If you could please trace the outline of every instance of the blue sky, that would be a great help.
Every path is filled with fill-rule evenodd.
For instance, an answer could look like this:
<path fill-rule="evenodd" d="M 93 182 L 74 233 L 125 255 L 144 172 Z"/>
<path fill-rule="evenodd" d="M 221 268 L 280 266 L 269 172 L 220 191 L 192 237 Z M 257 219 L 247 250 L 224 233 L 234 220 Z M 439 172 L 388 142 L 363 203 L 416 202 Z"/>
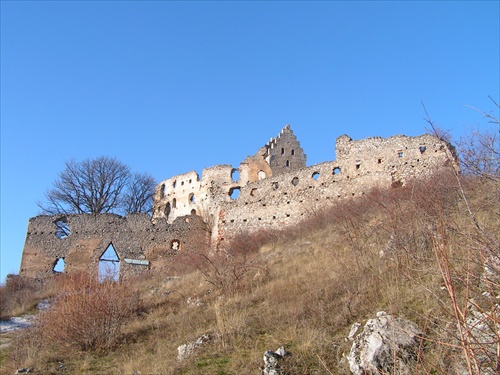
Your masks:
<path fill-rule="evenodd" d="M 136 172 L 149 172 L 159 181 L 174 175 L 219 164 L 237 164 L 277 134 L 285 124 L 290 124 L 308 156 L 308 165 L 334 159 L 334 139 L 345 133 L 356 139 L 372 136 L 417 135 L 426 132 L 422 100 L 434 121 L 457 137 L 473 125 L 485 126 L 486 121 L 466 104 L 489 111 L 494 109 L 488 95 L 499 101 L 499 1 L 391 2 L 233 2 L 1 1 L 1 226 L 0 281 L 9 273 L 18 273 L 28 220 L 39 213 L 38 205 L 66 162 L 105 155 L 118 158 Z"/>

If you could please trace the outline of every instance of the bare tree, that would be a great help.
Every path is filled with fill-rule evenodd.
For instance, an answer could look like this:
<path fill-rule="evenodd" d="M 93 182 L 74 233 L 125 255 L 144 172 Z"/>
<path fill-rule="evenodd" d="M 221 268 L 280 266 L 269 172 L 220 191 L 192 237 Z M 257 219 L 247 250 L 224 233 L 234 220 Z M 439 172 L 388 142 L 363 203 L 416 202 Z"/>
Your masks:
<path fill-rule="evenodd" d="M 53 188 L 46 193 L 46 203 L 37 203 L 44 214 L 78 214 L 82 213 L 93 214 L 108 213 L 149 212 L 148 199 L 152 200 L 150 192 L 154 187 L 154 180 L 151 176 L 138 174 L 132 175 L 129 167 L 114 158 L 102 156 L 95 159 L 87 159 L 81 162 L 71 161 L 65 163 L 66 168 L 61 172 L 58 178 L 53 184 Z"/>
<path fill-rule="evenodd" d="M 458 148 L 461 155 L 461 159 L 462 169 L 465 173 L 474 175 L 491 180 L 496 181 L 500 180 L 500 122 L 498 118 L 491 113 L 487 113 L 474 107 L 470 107 L 483 115 L 492 127 L 485 129 L 473 128 L 470 133 L 461 138 L 458 144 Z M 495 106 L 500 109 L 500 105 L 490 97 Z"/>
<path fill-rule="evenodd" d="M 146 173 L 141 174 L 139 173 L 134 173 L 128 185 L 128 187 L 123 197 L 123 207 L 126 213 L 152 213 L 153 197 L 155 190 L 156 181 L 152 176 Z"/>

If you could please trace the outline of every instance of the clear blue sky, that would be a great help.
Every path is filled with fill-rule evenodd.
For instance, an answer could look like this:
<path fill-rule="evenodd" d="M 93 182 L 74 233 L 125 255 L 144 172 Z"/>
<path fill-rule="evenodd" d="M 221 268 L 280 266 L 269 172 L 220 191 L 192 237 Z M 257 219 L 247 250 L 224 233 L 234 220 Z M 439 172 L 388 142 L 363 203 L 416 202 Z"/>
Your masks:
<path fill-rule="evenodd" d="M 237 2 L 1 1 L 1 281 L 9 273 L 18 273 L 28 220 L 40 212 L 35 202 L 42 200 L 66 162 L 105 155 L 116 157 L 137 172 L 149 172 L 158 180 L 221 163 L 235 165 L 267 142 L 289 122 L 307 154 L 309 165 L 334 159 L 334 138 L 345 133 L 358 140 L 369 136 L 418 135 L 426 132 L 422 100 L 434 121 L 457 137 L 472 125 L 485 124 L 480 115 L 465 105 L 493 110 L 488 94 L 499 101 L 499 1 L 393 2 Z"/>

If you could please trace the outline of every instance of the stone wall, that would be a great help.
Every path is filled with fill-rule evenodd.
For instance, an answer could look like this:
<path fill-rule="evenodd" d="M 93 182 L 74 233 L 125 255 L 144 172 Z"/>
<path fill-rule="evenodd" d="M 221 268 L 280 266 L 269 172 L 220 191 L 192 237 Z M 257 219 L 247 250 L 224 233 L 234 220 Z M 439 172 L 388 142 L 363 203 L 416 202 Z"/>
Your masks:
<path fill-rule="evenodd" d="M 287 173 L 294 169 L 304 168 L 306 165 L 306 156 L 298 141 L 291 130 L 289 125 L 286 125 L 278 136 L 279 137 L 271 139 L 269 143 L 265 147 L 266 151 L 265 160 L 269 165 L 274 176 L 284 173 Z"/>
<path fill-rule="evenodd" d="M 252 231 L 264 228 L 280 228 L 294 224 L 341 199 L 353 198 L 367 193 L 374 187 L 396 188 L 406 185 L 412 178 L 427 178 L 442 168 L 450 167 L 459 168 L 453 147 L 428 133 L 417 137 L 399 135 L 388 138 L 375 137 L 356 141 L 345 135 L 338 137 L 336 144 L 337 160 L 305 167 L 306 156 L 288 125 L 273 139 L 253 156 L 246 158 L 237 170 L 228 164 L 205 169 L 201 180 L 187 186 L 168 190 L 164 195 L 155 194 L 153 219 L 165 217 L 168 211 L 168 221 L 174 220 L 177 214 L 184 215 L 191 211 L 202 217 L 212 230 L 212 242 L 217 244 L 243 231 Z M 165 180 L 161 185 L 170 186 L 181 178 L 195 175 L 187 174 Z M 231 177 L 236 170 L 241 172 L 238 180 Z M 172 201 L 176 201 L 176 212 L 169 209 Z M 191 194 L 195 196 L 195 200 L 191 199 Z"/>
<path fill-rule="evenodd" d="M 120 266 L 120 277 L 127 277 L 136 273 L 160 269 L 167 266 L 177 252 L 211 246 L 213 248 L 222 246 L 238 233 L 263 229 L 278 229 L 295 224 L 340 200 L 354 198 L 367 193 L 375 187 L 396 188 L 406 185 L 414 178 L 426 178 L 444 168 L 459 168 L 453 146 L 433 136 L 426 134 L 417 137 L 395 136 L 388 138 L 375 137 L 356 141 L 345 135 L 338 137 L 336 143 L 337 160 L 306 167 L 306 156 L 288 124 L 279 135 L 243 161 L 237 169 L 227 165 L 219 165 L 204 169 L 201 178 L 193 171 L 167 179 L 158 184 L 155 192 L 152 218 L 145 214 L 122 216 L 110 214 L 96 215 L 40 216 L 30 219 L 24 248 L 20 275 L 42 278 L 53 276 L 55 263 L 63 258 L 66 272 L 80 271 L 97 272 L 100 259 L 111 243 L 116 252 Z M 72 232 L 68 235 L 62 232 L 66 229 Z"/>
<path fill-rule="evenodd" d="M 21 264 L 20 275 L 40 279 L 54 276 L 54 267 L 61 258 L 65 263 L 64 272 L 82 271 L 98 275 L 99 260 L 111 243 L 119 259 L 120 271 L 120 278 L 126 278 L 134 274 L 162 268 L 172 260 L 172 256 L 181 251 L 196 249 L 202 243 L 206 246 L 208 239 L 206 226 L 199 216 L 178 217 L 171 225 L 164 220 L 158 220 L 154 225 L 148 214 L 132 214 L 125 217 L 113 214 L 94 215 L 38 216 L 29 220 L 25 244 Z"/>

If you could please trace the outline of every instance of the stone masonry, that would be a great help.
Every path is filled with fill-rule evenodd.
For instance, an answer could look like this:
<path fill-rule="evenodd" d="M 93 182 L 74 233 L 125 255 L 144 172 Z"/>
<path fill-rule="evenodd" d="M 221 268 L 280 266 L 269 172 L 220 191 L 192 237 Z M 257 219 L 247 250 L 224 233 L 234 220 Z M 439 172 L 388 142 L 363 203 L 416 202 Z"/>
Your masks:
<path fill-rule="evenodd" d="M 355 141 L 345 134 L 337 138 L 336 145 L 337 160 L 306 167 L 306 156 L 288 124 L 277 138 L 273 139 L 253 156 L 247 157 L 237 169 L 229 165 L 219 165 L 203 170 L 201 180 L 195 171 L 162 181 L 158 186 L 154 198 L 153 221 L 165 217 L 169 223 L 180 216 L 190 214 L 200 215 L 209 226 L 212 236 L 212 244 L 220 245 L 239 232 L 257 230 L 263 228 L 281 228 L 292 225 L 341 199 L 361 196 L 375 187 L 397 188 L 406 184 L 413 178 L 427 178 L 442 168 L 459 168 L 452 146 L 434 136 L 426 134 L 416 137 L 400 135 L 387 138 L 376 137 Z"/>
<path fill-rule="evenodd" d="M 124 278 L 150 270 L 161 270 L 180 251 L 189 251 L 207 243 L 208 239 L 205 223 L 197 216 L 178 217 L 173 224 L 168 224 L 162 219 L 153 224 L 148 214 L 130 214 L 125 217 L 113 214 L 87 215 L 80 214 L 76 215 L 56 216 L 41 215 L 30 219 L 25 242 L 21 264 L 20 275 L 43 280 L 54 275 L 54 267 L 59 260 L 64 260 L 64 272 L 68 273 L 81 271 L 97 275 L 99 263 L 110 244 L 116 253 L 119 263 L 119 277 Z M 62 226 L 65 233 L 61 233 Z"/>
<path fill-rule="evenodd" d="M 104 253 L 111 244 L 116 252 L 122 278 L 142 271 L 160 269 L 172 261 L 178 251 L 189 251 L 200 246 L 219 248 L 239 232 L 278 228 L 295 224 L 340 200 L 361 196 L 375 187 L 396 188 L 406 185 L 414 178 L 428 178 L 442 168 L 458 168 L 458 162 L 452 146 L 434 136 L 426 134 L 415 137 L 399 135 L 388 138 L 375 137 L 356 141 L 345 135 L 338 137 L 336 143 L 336 160 L 307 167 L 305 154 L 289 125 L 286 125 L 277 137 L 273 138 L 253 155 L 243 160 L 237 168 L 227 165 L 219 165 L 203 169 L 201 178 L 193 171 L 159 182 L 155 192 L 152 218 L 145 214 L 135 214 L 124 217 L 111 214 L 97 215 L 37 216 L 29 221 L 20 274 L 28 277 L 45 278 L 54 275 L 54 265 L 62 258 L 65 263 L 65 273 L 80 270 L 95 272 Z"/>

